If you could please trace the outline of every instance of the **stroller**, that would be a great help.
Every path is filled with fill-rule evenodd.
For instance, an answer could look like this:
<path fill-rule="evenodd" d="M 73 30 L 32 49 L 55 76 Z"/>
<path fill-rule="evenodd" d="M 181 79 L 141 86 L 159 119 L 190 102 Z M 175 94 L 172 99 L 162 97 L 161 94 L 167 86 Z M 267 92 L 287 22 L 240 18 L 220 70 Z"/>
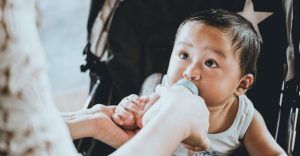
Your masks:
<path fill-rule="evenodd" d="M 112 105 L 118 104 L 122 98 L 131 94 L 143 94 L 144 88 L 151 92 L 155 84 L 160 83 L 160 79 L 162 74 L 166 73 L 170 57 L 177 28 L 184 19 L 196 12 L 210 8 L 218 8 L 228 10 L 234 12 L 243 12 L 246 8 L 246 3 L 253 9 L 251 13 L 262 12 L 272 13 L 262 21 L 256 23 L 262 38 L 262 44 L 260 57 L 257 65 L 258 69 L 257 78 L 254 86 L 247 92 L 247 96 L 253 101 L 255 107 L 263 116 L 269 130 L 283 148 L 291 155 L 300 155 L 300 143 L 299 134 L 295 140 L 295 133 L 297 126 L 298 107 L 300 106 L 299 93 L 300 72 L 299 47 L 297 50 L 297 45 L 299 45 L 299 16 L 298 5 L 294 4 L 294 10 L 293 32 L 288 36 L 293 38 L 295 57 L 295 77 L 287 81 L 285 81 L 288 61 L 286 59 L 286 49 L 291 42 L 286 35 L 291 25 L 285 25 L 288 15 L 284 13 L 285 8 L 281 0 L 275 0 L 269 5 L 266 0 L 259 1 L 243 0 L 234 0 L 230 2 L 219 0 L 206 1 L 206 0 L 128 0 L 123 1 L 115 0 L 92 0 L 90 15 L 88 21 L 88 42 L 84 52 L 86 56 L 86 64 L 80 67 L 82 71 L 90 71 L 91 82 L 90 91 L 90 100 L 86 103 L 86 107 L 90 107 L 97 103 Z M 73 141 L 79 152 L 86 156 L 107 155 L 114 151 L 113 148 L 97 140 L 89 138 Z M 242 148 L 237 150 L 236 155 L 248 155 Z M 294 3 L 300 2 L 294 0 Z"/>

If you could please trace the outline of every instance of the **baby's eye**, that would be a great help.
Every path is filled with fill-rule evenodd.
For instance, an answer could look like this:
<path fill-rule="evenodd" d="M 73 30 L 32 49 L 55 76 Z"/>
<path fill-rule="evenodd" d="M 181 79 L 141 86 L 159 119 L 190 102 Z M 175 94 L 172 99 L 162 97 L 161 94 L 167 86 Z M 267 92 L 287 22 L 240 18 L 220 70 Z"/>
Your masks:
<path fill-rule="evenodd" d="M 218 66 L 215 60 L 211 59 L 205 61 L 205 65 L 212 68 L 218 67 Z"/>
<path fill-rule="evenodd" d="M 187 52 L 183 52 L 179 54 L 179 57 L 182 59 L 189 59 L 189 54 Z"/>

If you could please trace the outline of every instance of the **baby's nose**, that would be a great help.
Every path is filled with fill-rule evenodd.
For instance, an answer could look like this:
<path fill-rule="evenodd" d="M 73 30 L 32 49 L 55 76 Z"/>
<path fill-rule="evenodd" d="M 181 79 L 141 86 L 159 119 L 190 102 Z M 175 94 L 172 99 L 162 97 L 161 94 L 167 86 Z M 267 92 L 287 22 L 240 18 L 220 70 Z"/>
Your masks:
<path fill-rule="evenodd" d="M 200 80 L 200 68 L 195 65 L 190 65 L 190 67 L 189 65 L 183 73 L 184 78 L 189 79 L 187 80 L 192 80 L 196 81 Z"/>

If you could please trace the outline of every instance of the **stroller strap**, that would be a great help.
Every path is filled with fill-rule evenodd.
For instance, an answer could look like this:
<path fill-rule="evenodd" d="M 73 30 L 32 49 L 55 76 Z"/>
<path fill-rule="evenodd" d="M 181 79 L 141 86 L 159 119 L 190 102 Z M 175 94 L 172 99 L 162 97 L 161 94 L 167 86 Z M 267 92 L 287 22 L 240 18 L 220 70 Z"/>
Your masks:
<path fill-rule="evenodd" d="M 101 58 L 103 57 L 106 45 L 108 35 L 111 23 L 112 20 L 116 9 L 117 9 L 121 0 L 105 0 L 105 1 L 101 10 L 98 14 L 93 25 L 92 30 L 91 36 L 89 40 L 90 40 L 90 50 L 96 57 Z M 106 60 L 104 58 L 100 60 L 102 61 Z"/>

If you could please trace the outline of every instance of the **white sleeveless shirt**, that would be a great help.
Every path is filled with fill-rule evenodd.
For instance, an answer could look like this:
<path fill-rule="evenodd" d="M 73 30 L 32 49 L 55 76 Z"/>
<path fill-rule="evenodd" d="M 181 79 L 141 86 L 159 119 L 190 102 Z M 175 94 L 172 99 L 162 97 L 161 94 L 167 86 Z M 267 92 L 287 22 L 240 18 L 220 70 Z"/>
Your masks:
<path fill-rule="evenodd" d="M 243 95 L 239 96 L 239 107 L 237 113 L 237 114 L 232 125 L 225 131 L 220 133 L 214 134 L 208 134 L 208 137 L 210 141 L 210 146 L 208 150 L 206 151 L 193 152 L 192 156 L 226 156 L 232 153 L 236 149 L 241 145 L 240 140 L 242 140 L 243 139 L 247 129 L 248 128 L 253 117 L 254 111 L 254 107 L 252 103 L 247 97 L 247 96 L 243 94 Z M 177 148 L 173 155 L 174 156 L 188 156 L 188 149 L 184 148 L 182 144 L 180 144 Z"/>

